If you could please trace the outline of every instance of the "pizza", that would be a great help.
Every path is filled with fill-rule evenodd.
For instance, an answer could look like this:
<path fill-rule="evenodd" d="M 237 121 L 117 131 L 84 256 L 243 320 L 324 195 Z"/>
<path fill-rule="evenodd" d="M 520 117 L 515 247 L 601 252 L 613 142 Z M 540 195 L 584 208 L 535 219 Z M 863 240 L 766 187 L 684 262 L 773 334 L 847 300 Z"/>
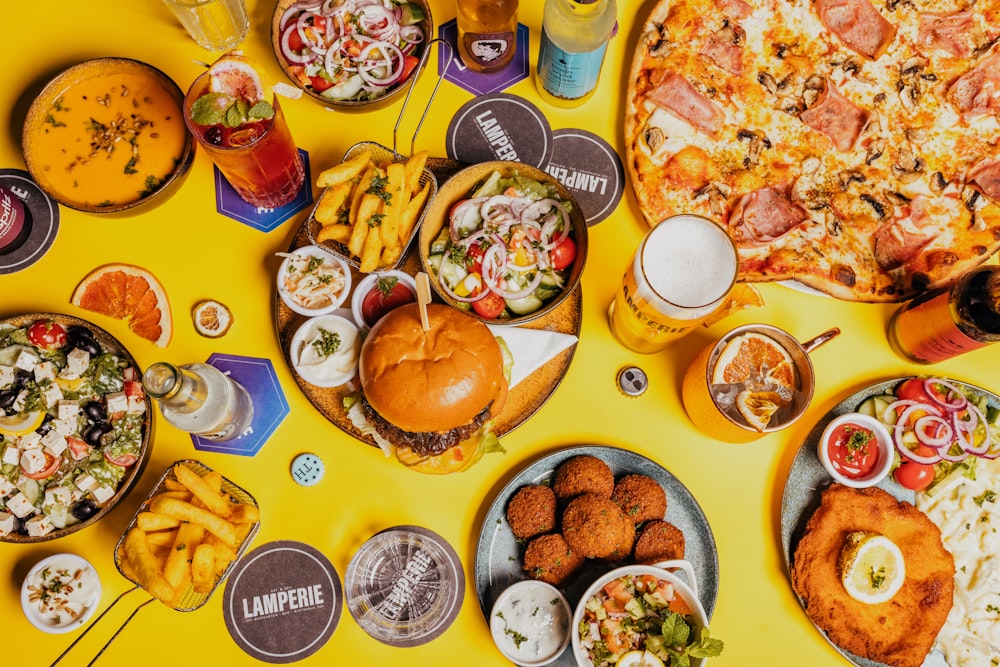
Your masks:
<path fill-rule="evenodd" d="M 1000 0 L 791 0 L 661 0 L 645 23 L 633 59 L 625 109 L 626 164 L 642 214 L 650 225 L 676 213 L 696 213 L 725 226 L 738 249 L 742 282 L 793 280 L 842 299 L 867 302 L 897 302 L 946 284 L 986 260 L 1000 247 L 1000 47 Z"/>

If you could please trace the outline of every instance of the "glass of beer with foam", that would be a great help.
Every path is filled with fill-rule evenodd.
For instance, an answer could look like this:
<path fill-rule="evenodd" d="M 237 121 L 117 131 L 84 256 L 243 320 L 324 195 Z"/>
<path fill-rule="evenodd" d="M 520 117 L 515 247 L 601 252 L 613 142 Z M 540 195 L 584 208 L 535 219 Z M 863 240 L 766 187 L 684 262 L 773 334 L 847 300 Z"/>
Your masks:
<path fill-rule="evenodd" d="M 737 252 L 725 229 L 708 219 L 696 215 L 682 214 L 663 219 L 647 233 L 624 276 L 622 285 L 609 309 L 610 328 L 617 340 L 633 351 L 646 354 L 660 352 L 671 343 L 690 332 L 720 306 L 736 282 L 738 266 Z"/>

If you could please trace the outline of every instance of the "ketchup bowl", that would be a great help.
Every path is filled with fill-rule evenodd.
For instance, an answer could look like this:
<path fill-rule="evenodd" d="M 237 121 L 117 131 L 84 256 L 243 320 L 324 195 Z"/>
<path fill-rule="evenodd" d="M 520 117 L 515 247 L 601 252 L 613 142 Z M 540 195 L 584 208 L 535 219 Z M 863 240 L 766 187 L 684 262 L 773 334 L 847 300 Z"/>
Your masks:
<path fill-rule="evenodd" d="M 389 270 L 369 274 L 360 281 L 354 291 L 351 302 L 352 315 L 361 330 L 367 332 L 383 316 L 398 306 L 417 301 L 417 291 L 415 279 L 404 271 Z"/>
<path fill-rule="evenodd" d="M 859 413 L 847 413 L 834 418 L 825 428 L 818 444 L 818 456 L 824 468 L 838 483 L 855 488 L 865 488 L 877 485 L 888 475 L 893 465 L 895 452 L 892 437 L 887 427 L 878 419 Z"/>

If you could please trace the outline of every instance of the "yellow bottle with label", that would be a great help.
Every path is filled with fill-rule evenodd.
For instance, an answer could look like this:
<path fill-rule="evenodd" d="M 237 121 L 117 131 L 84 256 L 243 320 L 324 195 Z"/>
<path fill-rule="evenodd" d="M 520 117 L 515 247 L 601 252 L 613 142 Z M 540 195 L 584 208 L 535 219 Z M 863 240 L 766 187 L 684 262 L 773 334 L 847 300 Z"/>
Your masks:
<path fill-rule="evenodd" d="M 516 45 L 518 0 L 458 0 L 457 5 L 458 51 L 463 64 L 472 71 L 489 74 L 503 70 L 512 60 Z"/>
<path fill-rule="evenodd" d="M 535 78 L 536 87 L 542 99 L 556 106 L 571 107 L 584 103 L 595 93 L 608 42 L 617 29 L 617 13 L 616 0 L 547 0 L 544 9 L 542 35 Z"/>

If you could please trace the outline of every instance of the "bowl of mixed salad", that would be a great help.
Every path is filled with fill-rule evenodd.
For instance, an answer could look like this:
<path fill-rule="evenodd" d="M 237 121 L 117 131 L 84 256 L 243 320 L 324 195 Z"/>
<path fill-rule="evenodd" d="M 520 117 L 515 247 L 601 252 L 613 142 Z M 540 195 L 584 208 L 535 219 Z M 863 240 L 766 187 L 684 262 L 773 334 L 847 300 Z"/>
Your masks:
<path fill-rule="evenodd" d="M 311 98 L 333 108 L 348 110 L 366 110 L 380 106 L 397 95 L 418 73 L 423 55 L 433 36 L 433 23 L 430 8 L 425 0 L 280 0 L 276 4 L 272 22 L 272 46 L 279 65 L 291 82 Z"/>
<path fill-rule="evenodd" d="M 538 318 L 556 309 L 579 284 L 587 257 L 588 235 L 585 218 L 569 191 L 552 176 L 532 166 L 509 161 L 496 161 L 472 165 L 447 180 L 428 207 L 419 235 L 420 258 L 434 291 L 447 303 L 485 322 L 495 324 L 521 324 Z"/>
<path fill-rule="evenodd" d="M 690 562 L 682 560 L 670 560 L 651 565 L 628 565 L 609 571 L 594 581 L 581 597 L 575 610 L 572 626 L 572 650 L 578 667 L 614 667 L 631 666 L 658 667 L 680 665 L 701 667 L 707 658 L 718 656 L 722 651 L 724 642 L 710 636 L 707 615 L 698 598 L 695 574 Z"/>
<path fill-rule="evenodd" d="M 0 319 L 0 542 L 40 542 L 62 537 L 99 521 L 125 497 L 138 479 L 148 456 L 152 430 L 151 401 L 142 389 L 139 367 L 124 346 L 107 332 L 82 319 L 59 314 L 38 313 Z"/>

